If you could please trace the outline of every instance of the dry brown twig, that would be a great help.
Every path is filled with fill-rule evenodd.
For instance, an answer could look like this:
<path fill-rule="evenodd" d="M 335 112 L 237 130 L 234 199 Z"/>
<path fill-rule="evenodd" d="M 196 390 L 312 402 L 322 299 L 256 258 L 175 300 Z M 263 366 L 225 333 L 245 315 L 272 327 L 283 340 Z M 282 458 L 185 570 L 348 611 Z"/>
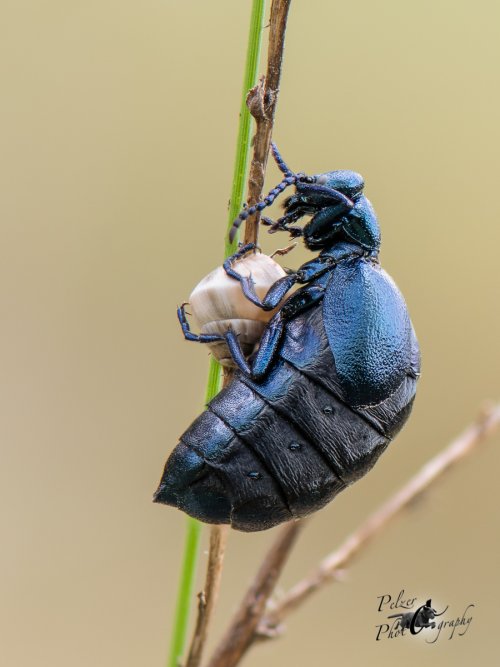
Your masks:
<path fill-rule="evenodd" d="M 226 525 L 211 526 L 209 552 L 206 577 L 203 591 L 198 594 L 198 612 L 194 631 L 185 667 L 196 667 L 200 664 L 203 650 L 207 637 L 209 624 L 217 599 L 222 572 L 228 529 Z"/>
<path fill-rule="evenodd" d="M 249 91 L 247 98 L 247 105 L 256 122 L 256 130 L 253 140 L 253 153 L 248 182 L 248 203 L 251 205 L 259 201 L 261 197 L 271 140 L 276 105 L 278 96 L 287 17 L 291 0 L 273 0 L 271 7 L 267 73 L 254 88 Z M 199 667 L 207 637 L 209 625 L 213 614 L 220 584 L 227 534 L 227 526 L 212 526 L 210 534 L 210 545 L 204 589 L 199 595 L 198 613 L 185 667 Z M 259 214 L 257 213 L 247 219 L 245 226 L 244 243 L 257 243 L 258 238 Z M 265 604 L 273 588 L 263 600 L 263 607 L 256 619 L 256 624 L 261 617 Z M 231 374 L 227 372 L 224 376 L 224 386 L 231 380 Z"/>
<path fill-rule="evenodd" d="M 274 117 L 278 97 L 283 55 L 286 26 L 291 0 L 273 0 L 271 7 L 269 30 L 268 61 L 266 74 L 255 87 L 250 90 L 247 97 L 247 105 L 256 123 L 256 130 L 253 142 L 253 156 L 250 167 L 248 186 L 248 205 L 255 205 L 261 197 L 268 157 L 270 149 Z M 248 218 L 245 225 L 244 244 L 257 242 L 260 214 L 256 213 Z"/>
<path fill-rule="evenodd" d="M 217 600 L 221 580 L 229 527 L 225 525 L 212 525 L 210 529 L 210 541 L 205 580 L 203 590 L 198 593 L 198 604 L 196 621 L 186 661 L 185 667 L 199 667 L 208 635 L 208 631 Z M 227 385 L 231 378 L 230 369 L 224 368 L 223 386 Z"/>
<path fill-rule="evenodd" d="M 258 625 L 265 611 L 266 605 L 281 572 L 300 532 L 305 522 L 290 522 L 279 531 L 278 537 L 268 552 L 259 569 L 255 578 L 244 597 L 227 631 L 208 664 L 208 667 L 228 667 L 232 665 L 236 665 L 254 640 Z"/>
<path fill-rule="evenodd" d="M 276 606 L 265 609 L 264 595 L 269 597 L 296 539 L 298 529 L 304 522 L 290 523 L 285 526 L 265 558 L 257 575 L 249 588 L 226 633 L 210 662 L 208 667 L 234 667 L 257 640 L 278 637 L 283 631 L 282 622 L 287 615 L 296 609 L 314 593 L 339 575 L 374 537 L 381 533 L 388 523 L 419 497 L 451 467 L 473 451 L 480 444 L 500 428 L 500 403 L 482 413 L 478 419 L 445 449 L 427 463 L 397 492 L 391 497 L 350 535 L 340 547 L 325 558 L 313 572 L 290 589 Z M 255 590 L 261 591 L 260 598 L 255 596 Z M 255 618 L 260 610 L 262 614 L 259 620 Z M 275 559 L 278 551 L 280 555 L 279 560 Z"/>

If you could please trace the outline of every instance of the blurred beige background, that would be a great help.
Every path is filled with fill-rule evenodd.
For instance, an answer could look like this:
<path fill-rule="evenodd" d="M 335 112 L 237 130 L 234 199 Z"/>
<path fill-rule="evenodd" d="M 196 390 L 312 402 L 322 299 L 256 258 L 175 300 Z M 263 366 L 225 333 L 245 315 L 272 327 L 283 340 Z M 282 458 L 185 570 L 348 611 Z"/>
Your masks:
<path fill-rule="evenodd" d="M 1 209 L 1 527 L 0 663 L 15 667 L 156 666 L 165 662 L 184 535 L 184 515 L 150 501 L 168 453 L 202 405 L 208 361 L 206 349 L 182 342 L 174 308 L 221 258 L 231 177 L 250 1 L 94 0 L 2 0 L 0 23 L 2 101 L 0 113 Z M 499 281 L 500 205 L 498 197 L 500 92 L 498 82 L 500 8 L 498 4 L 423 0 L 417 3 L 354 1 L 350 3 L 294 0 L 290 16 L 284 73 L 274 136 L 291 167 L 311 172 L 347 167 L 362 172 L 383 229 L 382 261 L 406 296 L 423 350 L 423 374 L 412 420 L 372 473 L 314 518 L 288 566 L 282 585 L 290 585 L 344 538 L 364 516 L 474 418 L 484 398 L 499 398 Z M 345 583 L 324 590 L 290 620 L 286 639 L 260 646 L 245 660 L 247 665 L 418 665 L 427 657 L 440 665 L 495 664 L 500 544 L 498 529 L 500 441 L 498 436 L 446 478 L 414 511 L 392 526 L 355 562 Z M 451 607 L 456 613 L 475 602 L 474 619 L 467 635 L 431 645 L 412 639 L 375 642 L 377 595 L 406 593 Z M 231 534 L 214 636 L 219 635 L 273 534 Z M 296 266 L 308 256 L 302 249 L 287 257 L 286 264 Z M 262 238 L 267 250 L 284 244 L 285 238 Z M 273 167 L 268 184 L 279 177 Z"/>

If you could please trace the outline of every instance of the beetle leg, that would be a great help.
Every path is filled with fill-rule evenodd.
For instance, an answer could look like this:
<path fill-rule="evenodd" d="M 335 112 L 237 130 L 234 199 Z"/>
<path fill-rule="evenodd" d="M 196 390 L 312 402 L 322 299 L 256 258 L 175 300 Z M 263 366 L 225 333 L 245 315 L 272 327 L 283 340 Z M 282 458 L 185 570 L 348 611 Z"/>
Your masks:
<path fill-rule="evenodd" d="M 236 261 L 240 259 L 248 252 L 256 248 L 256 245 L 252 243 L 248 243 L 240 248 L 237 252 L 227 258 L 223 263 L 223 267 L 227 275 L 237 280 L 241 280 L 241 275 L 232 268 L 232 264 Z"/>
<path fill-rule="evenodd" d="M 341 217 L 345 211 L 343 204 L 336 204 L 331 206 L 327 206 L 320 210 L 307 224 L 304 228 L 306 241 L 308 243 L 316 242 L 323 243 L 336 234 L 342 225 Z"/>
<path fill-rule="evenodd" d="M 324 286 L 314 284 L 304 287 L 290 297 L 270 321 L 264 331 L 255 357 L 250 365 L 246 360 L 234 331 L 230 330 L 225 334 L 225 339 L 234 361 L 243 374 L 253 380 L 259 381 L 265 377 L 274 361 L 279 350 L 281 339 L 285 330 L 286 321 L 295 317 L 319 302 L 324 296 Z"/>
<path fill-rule="evenodd" d="M 304 183 L 300 183 L 301 193 L 305 194 L 306 196 L 312 194 L 324 196 L 326 200 L 341 202 L 344 205 L 346 212 L 352 209 L 355 205 L 351 199 L 339 191 L 331 187 L 312 184 Z"/>
<path fill-rule="evenodd" d="M 232 260 L 232 258 L 228 259 L 224 266 L 229 276 L 239 281 L 244 295 L 251 302 L 258 307 L 266 311 L 272 310 L 276 308 L 285 296 L 288 291 L 297 283 L 306 284 L 311 282 L 332 269 L 334 265 L 329 258 L 325 260 L 319 257 L 305 264 L 295 271 L 288 269 L 286 271 L 287 275 L 277 280 L 270 288 L 262 300 L 258 296 L 254 288 L 254 283 L 251 276 L 243 276 L 235 271 L 230 267 L 226 268 L 226 264 Z"/>
<path fill-rule="evenodd" d="M 279 230 L 289 230 L 288 225 L 296 221 L 305 215 L 312 212 L 303 206 L 294 210 L 289 210 L 285 202 L 285 214 L 277 220 L 275 221 L 270 218 L 265 216 L 261 216 L 261 222 L 265 225 L 271 227 L 270 233 Z M 299 230 L 301 228 L 293 228 Z"/>
<path fill-rule="evenodd" d="M 303 234 L 302 228 L 297 226 L 280 225 L 279 223 L 275 223 L 268 231 L 268 233 L 272 234 L 278 231 L 285 231 L 289 233 L 292 238 L 296 238 L 302 236 Z"/>
<path fill-rule="evenodd" d="M 273 284 L 264 297 L 261 302 L 254 290 L 254 285 L 250 277 L 242 279 L 242 290 L 245 296 L 256 305 L 267 311 L 272 310 L 278 306 L 285 296 L 288 291 L 299 281 L 301 277 L 299 273 L 293 272 L 279 279 Z"/>
<path fill-rule="evenodd" d="M 235 332 L 231 328 L 225 333 L 225 339 L 231 355 L 239 370 L 245 375 L 251 377 L 252 375 L 252 370 L 244 355 Z"/>
<path fill-rule="evenodd" d="M 314 284 L 310 285 L 307 285 L 296 292 L 284 303 L 278 314 L 280 314 L 285 321 L 293 318 L 315 305 L 324 298 L 325 288 L 322 284 Z"/>
<path fill-rule="evenodd" d="M 296 193 L 286 199 L 283 203 L 283 207 L 287 213 L 291 213 L 300 210 L 304 216 L 307 213 L 312 213 L 317 207 L 308 202 L 306 198 L 302 195 Z"/>
<path fill-rule="evenodd" d="M 230 352 L 233 359 L 240 371 L 246 376 L 253 380 L 259 380 L 263 378 L 268 371 L 275 358 L 284 329 L 284 321 L 279 312 L 269 323 L 265 330 L 259 345 L 259 350 L 252 365 L 248 363 L 241 349 L 237 336 L 233 330 L 229 330 L 225 335 L 225 339 Z"/>
<path fill-rule="evenodd" d="M 267 216 L 261 216 L 260 223 L 266 226 L 272 227 L 273 229 L 277 227 L 278 223 L 272 219 Z"/>
<path fill-rule="evenodd" d="M 259 307 L 266 311 L 272 310 L 276 308 L 288 292 L 296 283 L 301 281 L 301 274 L 294 271 L 279 279 L 273 284 L 261 301 L 255 291 L 253 282 L 251 277 L 242 277 L 241 284 L 243 293 L 247 299 Z"/>
<path fill-rule="evenodd" d="M 277 231 L 288 231 L 293 236 L 298 236 L 302 235 L 302 227 L 289 227 L 290 223 L 294 223 L 306 214 L 304 211 L 294 211 L 292 212 L 288 212 L 276 221 L 274 221 L 266 217 L 261 219 L 264 225 L 270 226 L 269 233 L 274 233 Z"/>
<path fill-rule="evenodd" d="M 302 228 L 297 226 L 290 226 L 281 222 L 281 219 L 277 221 L 273 221 L 272 219 L 265 217 L 267 218 L 261 218 L 261 222 L 265 225 L 271 227 L 268 231 L 269 234 L 273 234 L 279 231 L 284 231 L 289 232 L 291 237 L 296 238 L 302 236 L 303 234 Z"/>
<path fill-rule="evenodd" d="M 224 263 L 223 267 L 228 275 L 230 275 L 231 265 L 235 262 L 240 259 L 251 250 L 256 249 L 257 245 L 253 243 L 249 243 L 242 246 L 232 255 L 227 258 Z"/>
<path fill-rule="evenodd" d="M 178 318 L 185 339 L 189 341 L 203 343 L 211 343 L 224 340 L 224 336 L 216 334 L 195 334 L 191 332 L 189 322 L 188 322 L 185 310 L 186 302 L 176 309 Z"/>
<path fill-rule="evenodd" d="M 262 300 L 260 299 L 255 290 L 253 281 L 251 276 L 244 276 L 231 269 L 226 269 L 227 274 L 240 282 L 242 291 L 245 297 L 255 305 L 265 311 L 272 310 L 277 307 L 291 287 L 299 281 L 300 277 L 296 272 L 292 272 L 276 281 L 270 288 Z"/>
<path fill-rule="evenodd" d="M 251 276 L 243 276 L 232 268 L 232 263 L 240 258 L 249 251 L 255 248 L 255 244 L 247 244 L 241 248 L 224 262 L 223 267 L 228 276 L 240 282 L 244 296 L 256 306 L 266 311 L 273 310 L 278 305 L 285 295 L 298 280 L 297 274 L 292 273 L 277 280 L 268 291 L 262 301 L 254 290 L 254 283 Z"/>

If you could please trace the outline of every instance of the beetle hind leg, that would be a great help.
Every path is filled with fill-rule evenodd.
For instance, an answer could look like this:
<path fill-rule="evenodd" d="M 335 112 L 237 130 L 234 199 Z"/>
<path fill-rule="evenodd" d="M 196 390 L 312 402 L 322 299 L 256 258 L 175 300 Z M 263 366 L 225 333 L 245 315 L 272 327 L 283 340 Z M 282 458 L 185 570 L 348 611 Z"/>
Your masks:
<path fill-rule="evenodd" d="M 292 294 L 270 321 L 263 333 L 258 350 L 251 364 L 248 363 L 243 353 L 237 337 L 234 331 L 230 330 L 224 336 L 228 347 L 234 361 L 241 372 L 246 376 L 256 381 L 262 380 L 268 373 L 278 353 L 285 328 L 286 321 L 295 317 L 316 304 L 324 298 L 324 286 L 312 284 L 306 286 Z"/>
<path fill-rule="evenodd" d="M 231 355 L 239 370 L 245 375 L 256 381 L 260 380 L 266 375 L 276 356 L 284 329 L 284 322 L 279 313 L 271 320 L 264 332 L 259 345 L 259 349 L 251 366 L 246 360 L 237 337 L 234 331 L 230 330 L 225 334 L 225 339 Z"/>

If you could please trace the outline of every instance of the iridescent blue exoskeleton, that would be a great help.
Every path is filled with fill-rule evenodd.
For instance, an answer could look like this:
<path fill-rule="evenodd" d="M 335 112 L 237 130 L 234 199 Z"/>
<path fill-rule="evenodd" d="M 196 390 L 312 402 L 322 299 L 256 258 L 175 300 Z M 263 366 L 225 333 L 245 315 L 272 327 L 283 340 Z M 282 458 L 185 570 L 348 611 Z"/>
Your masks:
<path fill-rule="evenodd" d="M 207 523 L 230 523 L 234 528 L 246 531 L 261 530 L 310 513 L 324 506 L 338 493 L 367 472 L 407 420 L 413 404 L 420 367 L 420 352 L 405 303 L 396 285 L 379 265 L 380 230 L 374 210 L 363 193 L 364 183 L 361 175 L 350 171 L 334 171 L 314 176 L 291 172 L 273 144 L 273 155 L 285 178 L 259 203 L 243 211 L 235 222 L 231 236 L 245 218 L 269 206 L 288 186 L 295 186 L 295 193 L 285 201 L 285 214 L 275 222 L 263 217 L 271 232 L 282 230 L 303 238 L 307 248 L 320 252 L 318 256 L 276 282 L 261 301 L 255 292 L 251 278 L 240 276 L 233 267 L 233 262 L 255 247 L 247 244 L 223 264 L 228 275 L 239 281 L 246 298 L 265 310 L 273 310 L 294 285 L 302 285 L 285 300 L 266 327 L 254 356 L 247 360 L 241 350 L 236 335 L 229 330 L 224 337 L 239 369 L 229 384 L 185 432 L 167 462 L 154 500 L 177 507 Z M 186 339 L 210 343 L 215 337 L 191 334 L 182 306 L 178 314 Z M 295 224 L 306 215 L 312 218 L 302 227 Z"/>

